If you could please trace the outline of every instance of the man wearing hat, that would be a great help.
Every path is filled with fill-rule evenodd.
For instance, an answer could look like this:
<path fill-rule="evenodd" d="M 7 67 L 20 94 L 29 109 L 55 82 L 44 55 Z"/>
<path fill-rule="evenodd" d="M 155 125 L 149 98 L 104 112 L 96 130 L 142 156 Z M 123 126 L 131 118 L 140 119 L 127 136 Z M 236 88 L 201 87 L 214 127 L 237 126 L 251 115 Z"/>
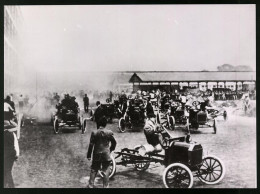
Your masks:
<path fill-rule="evenodd" d="M 7 188 L 14 188 L 14 184 L 12 174 L 12 170 L 14 162 L 18 159 L 19 153 L 19 148 L 18 141 L 17 137 L 15 133 L 16 132 L 18 128 L 16 123 L 11 120 L 5 119 L 4 122 L 4 187 Z"/>
<path fill-rule="evenodd" d="M 116 145 L 117 143 L 115 139 L 111 130 L 106 129 L 107 121 L 105 117 L 101 117 L 99 121 L 99 126 L 98 130 L 92 132 L 90 139 L 90 142 L 87 154 L 88 161 L 92 159 L 91 171 L 88 188 L 93 188 L 94 186 L 94 181 L 98 170 L 101 170 L 101 172 L 103 176 L 103 187 L 108 189 L 109 185 L 109 166 L 111 162 L 111 160 L 110 153 L 115 150 Z"/>
<path fill-rule="evenodd" d="M 99 124 L 99 120 L 103 117 L 105 117 L 105 113 L 104 110 L 101 105 L 100 101 L 97 101 L 96 103 L 97 107 L 96 112 L 95 110 L 94 117 L 97 125 L 97 129 L 99 129 L 100 125 Z"/>
<path fill-rule="evenodd" d="M 247 114 L 248 110 L 249 108 L 250 110 L 250 103 L 249 94 L 247 93 L 245 93 L 244 97 L 241 99 L 243 99 L 244 109 L 245 114 Z"/>
<path fill-rule="evenodd" d="M 89 105 L 89 99 L 87 95 L 86 93 L 83 99 L 84 105 L 84 110 L 87 114 L 88 111 Z"/>
<path fill-rule="evenodd" d="M 10 104 L 10 98 L 8 98 L 8 95 L 4 101 L 4 117 L 7 121 L 8 120 L 12 119 L 14 115 L 15 109 L 13 109 L 13 108 Z"/>

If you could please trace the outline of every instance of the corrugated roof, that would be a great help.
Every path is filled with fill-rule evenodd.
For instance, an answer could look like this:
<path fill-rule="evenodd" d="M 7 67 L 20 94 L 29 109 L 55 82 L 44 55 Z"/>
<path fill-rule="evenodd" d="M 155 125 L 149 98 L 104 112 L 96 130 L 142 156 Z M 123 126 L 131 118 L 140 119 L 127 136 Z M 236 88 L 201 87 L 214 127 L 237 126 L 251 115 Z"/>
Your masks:
<path fill-rule="evenodd" d="M 252 81 L 250 80 L 255 81 L 256 79 L 256 72 L 219 72 L 215 71 L 211 72 L 196 72 L 192 71 L 194 72 L 140 72 L 136 73 L 141 79 L 143 81 L 173 81 L 171 82 L 178 81 Z"/>

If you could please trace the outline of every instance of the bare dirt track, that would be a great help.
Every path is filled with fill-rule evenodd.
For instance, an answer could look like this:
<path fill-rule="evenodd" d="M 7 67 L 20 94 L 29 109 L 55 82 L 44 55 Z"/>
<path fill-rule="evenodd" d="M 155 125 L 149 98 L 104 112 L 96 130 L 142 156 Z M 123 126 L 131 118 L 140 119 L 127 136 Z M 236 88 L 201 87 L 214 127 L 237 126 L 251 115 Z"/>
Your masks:
<path fill-rule="evenodd" d="M 21 155 L 18 161 L 15 163 L 13 171 L 14 181 L 17 188 L 84 188 L 87 184 L 87 179 L 89 175 L 91 162 L 86 160 L 86 154 L 91 131 L 96 129 L 96 125 L 91 121 L 87 121 L 87 132 L 81 135 L 81 130 L 75 129 L 64 129 L 62 133 L 55 135 L 50 124 L 39 124 L 36 126 L 25 126 L 21 131 L 21 137 L 19 141 Z M 256 188 L 256 117 L 235 116 L 232 111 L 228 111 L 228 121 L 218 120 L 218 129 L 217 134 L 213 134 L 213 128 L 203 128 L 198 131 L 192 133 L 192 139 L 197 142 L 201 143 L 204 149 L 204 154 L 212 154 L 222 159 L 226 168 L 226 174 L 223 180 L 219 183 L 215 185 L 207 185 L 194 178 L 193 188 Z M 162 177 L 164 167 L 159 164 L 151 164 L 149 169 L 144 172 L 136 172 L 133 167 L 117 166 L 117 170 L 116 174 L 110 181 L 110 188 L 164 188 Z M 114 119 L 112 124 L 108 124 L 108 128 L 112 130 L 117 141 L 116 152 L 125 147 L 132 148 L 136 145 L 146 143 L 145 137 L 142 130 L 133 131 L 129 129 L 124 133 L 119 133 L 117 126 L 118 119 Z M 175 136 L 182 136 L 186 132 L 179 128 L 171 133 Z M 102 180 L 97 178 L 96 187 L 102 187 Z"/>

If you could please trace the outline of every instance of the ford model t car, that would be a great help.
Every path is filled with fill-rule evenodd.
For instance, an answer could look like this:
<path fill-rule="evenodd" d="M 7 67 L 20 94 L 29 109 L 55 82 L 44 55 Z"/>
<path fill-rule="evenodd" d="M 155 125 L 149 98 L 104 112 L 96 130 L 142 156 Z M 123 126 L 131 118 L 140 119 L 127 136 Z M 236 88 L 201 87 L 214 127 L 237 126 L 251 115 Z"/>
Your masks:
<path fill-rule="evenodd" d="M 217 133 L 217 123 L 216 118 L 219 116 L 223 116 L 224 120 L 226 120 L 227 116 L 227 112 L 224 110 L 223 109 L 221 113 L 220 111 L 213 108 L 207 108 L 204 102 L 195 101 L 192 103 L 193 107 L 189 109 L 189 123 L 191 126 L 191 127 L 196 129 L 196 130 L 200 127 L 212 127 L 215 134 Z"/>
<path fill-rule="evenodd" d="M 125 148 L 121 149 L 119 152 L 115 152 L 116 156 L 112 161 L 110 167 L 110 178 L 115 174 L 117 165 L 122 165 L 124 166 L 133 165 L 137 171 L 144 171 L 150 167 L 150 163 L 160 163 L 166 167 L 163 173 L 163 177 L 162 177 L 165 188 L 191 188 L 193 184 L 194 177 L 196 177 L 201 181 L 207 184 L 216 184 L 220 182 L 223 178 L 225 174 L 225 169 L 224 164 L 218 157 L 211 155 L 203 156 L 203 148 L 201 144 L 196 142 L 192 141 L 190 135 L 174 138 L 167 130 L 164 125 L 161 125 L 162 128 L 161 133 L 164 139 L 162 145 L 165 150 L 163 154 L 159 153 L 149 152 L 145 152 L 146 145 L 141 146 L 137 146 L 133 149 Z M 115 161 L 120 158 L 121 160 Z"/>
<path fill-rule="evenodd" d="M 54 133 L 57 134 L 58 134 L 61 128 L 64 127 L 76 127 L 79 129 L 81 129 L 81 120 L 79 114 L 79 110 L 77 109 L 68 109 L 67 107 L 63 106 L 59 107 L 57 107 L 57 111 L 56 112 L 52 117 Z"/>
<path fill-rule="evenodd" d="M 121 132 L 125 132 L 126 130 L 126 128 L 130 128 L 137 127 L 141 125 L 144 125 L 145 121 L 145 109 L 143 100 L 137 99 L 133 99 L 129 101 L 127 108 L 122 118 L 120 118 L 119 123 L 119 131 Z"/>
<path fill-rule="evenodd" d="M 104 112 L 105 117 L 106 117 L 108 122 L 112 124 L 113 118 L 120 118 L 122 116 L 122 112 L 120 108 L 120 106 L 118 100 L 114 100 L 114 104 L 113 102 L 112 104 L 109 98 L 106 101 L 106 103 L 102 103 L 101 106 Z M 96 119 L 93 117 L 95 113 L 97 107 L 92 107 L 90 113 L 91 118 L 92 116 L 92 120 Z"/>

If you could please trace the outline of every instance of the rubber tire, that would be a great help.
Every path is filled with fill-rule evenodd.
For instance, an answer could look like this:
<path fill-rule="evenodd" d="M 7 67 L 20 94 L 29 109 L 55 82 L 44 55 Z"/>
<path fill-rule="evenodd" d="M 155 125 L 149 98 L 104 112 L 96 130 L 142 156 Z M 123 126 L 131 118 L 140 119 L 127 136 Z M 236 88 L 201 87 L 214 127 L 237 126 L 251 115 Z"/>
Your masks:
<path fill-rule="evenodd" d="M 175 130 L 175 122 L 176 124 L 175 119 L 173 116 L 170 116 L 169 119 L 170 128 L 172 131 Z M 172 122 L 171 123 L 171 121 L 172 121 Z"/>
<path fill-rule="evenodd" d="M 227 118 L 228 120 L 227 113 L 225 110 L 223 113 L 223 117 L 226 122 Z"/>
<path fill-rule="evenodd" d="M 111 178 L 115 175 L 116 171 L 116 162 L 113 156 L 111 154 L 110 156 L 112 160 L 111 162 L 113 167 L 112 166 L 112 170 L 109 175 L 109 178 Z M 101 177 L 103 177 L 102 173 L 99 171 L 98 172 Z"/>
<path fill-rule="evenodd" d="M 60 129 L 59 128 L 58 124 L 58 120 L 56 117 L 53 123 L 53 126 L 54 134 L 58 134 Z"/>
<path fill-rule="evenodd" d="M 203 183 L 210 184 L 216 184 L 218 183 L 224 178 L 226 170 L 225 171 L 225 166 L 222 160 L 217 157 L 213 155 L 206 155 L 208 156 L 204 156 L 203 159 L 204 160 L 207 158 L 212 158 L 216 160 L 221 164 L 222 168 L 222 173 L 221 175 L 216 181 L 212 182 L 207 181 L 201 178 L 201 176 L 198 176 L 199 180 L 203 182 Z M 201 174 L 199 173 L 198 173 L 199 175 Z"/>
<path fill-rule="evenodd" d="M 166 182 L 166 175 L 170 168 L 175 167 L 179 167 L 186 170 L 188 172 L 190 180 L 190 184 L 189 184 L 188 188 L 191 188 L 193 184 L 193 176 L 191 171 L 186 165 L 179 163 L 175 163 L 171 164 L 164 170 L 163 175 L 163 182 L 165 187 L 168 188 L 169 188 L 169 187 Z"/>
<path fill-rule="evenodd" d="M 126 122 L 124 128 L 121 127 L 121 122 L 125 122 L 125 119 L 124 118 L 120 118 L 118 126 L 120 132 L 124 133 L 126 130 Z"/>
<path fill-rule="evenodd" d="M 214 134 L 218 133 L 217 132 L 217 122 L 215 118 L 213 122 L 215 122 L 213 124 Z"/>
<path fill-rule="evenodd" d="M 86 126 L 87 120 L 85 119 L 83 120 L 82 129 L 82 133 L 83 135 L 86 131 Z"/>
<path fill-rule="evenodd" d="M 92 117 L 91 120 L 94 121 L 95 121 L 94 115 L 94 111 L 92 110 L 91 109 L 90 116 Z"/>
<path fill-rule="evenodd" d="M 79 130 L 83 128 L 82 127 L 81 118 L 79 116 L 78 120 L 79 124 L 78 128 L 79 126 Z"/>

